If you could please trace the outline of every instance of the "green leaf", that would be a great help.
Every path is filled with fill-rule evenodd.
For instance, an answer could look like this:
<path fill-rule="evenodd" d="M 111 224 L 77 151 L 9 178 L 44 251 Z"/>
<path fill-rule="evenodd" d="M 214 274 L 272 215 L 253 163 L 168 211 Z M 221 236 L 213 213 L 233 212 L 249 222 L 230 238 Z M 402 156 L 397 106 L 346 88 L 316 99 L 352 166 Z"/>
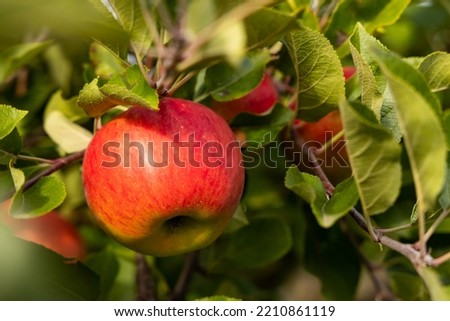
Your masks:
<path fill-rule="evenodd" d="M 299 27 L 296 21 L 292 16 L 270 9 L 263 9 L 246 18 L 244 21 L 247 35 L 247 46 L 249 50 L 259 48 L 271 46 L 276 42 L 280 40 L 285 33 Z"/>
<path fill-rule="evenodd" d="M 16 109 L 10 106 L 6 105 L 0 105 L 0 119 L 2 120 L 0 123 L 0 139 L 2 139 L 11 133 L 19 122 L 23 119 L 28 112 L 23 110 Z"/>
<path fill-rule="evenodd" d="M 339 227 L 335 226 L 330 229 L 325 230 L 318 227 L 314 227 L 308 226 L 308 233 L 305 239 L 306 242 L 305 247 L 307 249 L 305 254 L 304 263 L 307 270 L 319 278 L 321 282 L 321 291 L 326 300 L 354 300 L 357 287 L 359 283 L 361 267 L 360 258 L 347 236 L 343 234 Z"/>
<path fill-rule="evenodd" d="M 109 48 L 102 44 L 98 42 L 93 42 L 90 47 L 89 54 L 90 59 L 94 67 L 96 75 L 104 79 L 109 79 L 116 74 L 120 74 L 124 73 L 129 65 L 126 61 L 123 60 L 115 53 Z"/>
<path fill-rule="evenodd" d="M 86 259 L 85 264 L 100 277 L 100 291 L 99 300 L 106 300 L 111 289 L 114 283 L 116 277 L 119 271 L 119 264 L 114 252 L 112 251 L 110 247 L 105 248 L 107 249 L 101 251 L 95 252 L 89 255 Z"/>
<path fill-rule="evenodd" d="M 340 110 L 347 142 L 346 146 L 355 181 L 357 186 L 362 207 L 366 217 L 383 212 L 391 206 L 396 200 L 399 194 L 401 185 L 401 171 L 400 158 L 401 150 L 400 146 L 388 131 L 378 123 L 373 113 L 365 106 L 355 103 L 351 104 L 345 101 L 340 104 Z"/>
<path fill-rule="evenodd" d="M 447 167 L 446 177 L 445 180 L 444 187 L 441 192 L 438 200 L 440 205 L 442 209 L 445 209 L 450 208 L 450 164 L 448 164 Z"/>
<path fill-rule="evenodd" d="M 11 75 L 16 70 L 30 62 L 34 59 L 46 49 L 51 43 L 51 41 L 45 41 L 43 42 L 36 42 L 20 44 L 10 47 L 0 52 L 0 84 L 4 82 L 7 77 Z"/>
<path fill-rule="evenodd" d="M 155 89 L 149 86 L 144 76 L 137 65 L 131 67 L 122 75 L 117 75 L 110 79 L 107 83 L 102 86 L 98 84 L 99 79 L 97 78 L 90 83 L 85 85 L 79 94 L 77 103 L 90 117 L 99 117 L 108 110 L 119 105 L 137 105 L 148 108 L 158 110 L 158 95 Z"/>
<path fill-rule="evenodd" d="M 418 270 L 419 275 L 420 275 L 429 291 L 431 299 L 434 301 L 450 301 L 450 289 L 448 286 L 444 286 L 440 279 L 439 275 L 436 271 L 429 267 L 420 267 Z"/>
<path fill-rule="evenodd" d="M 356 204 L 359 198 L 357 187 L 354 178 L 350 177 L 337 185 L 334 191 L 332 196 L 326 203 L 322 211 L 324 217 L 322 226 L 326 228 L 331 226 L 339 219 L 347 214 Z"/>
<path fill-rule="evenodd" d="M 20 169 L 18 169 L 13 167 L 11 161 L 9 165 L 10 176 L 12 180 L 15 190 L 18 191 L 21 189 L 25 181 L 25 176 L 24 172 Z"/>
<path fill-rule="evenodd" d="M 282 220 L 274 218 L 261 218 L 253 220 L 249 225 L 242 228 L 233 234 L 228 248 L 226 252 L 226 256 L 234 261 L 238 265 L 249 268 L 263 267 L 278 260 L 286 254 L 292 246 L 292 237 L 289 227 Z"/>
<path fill-rule="evenodd" d="M 450 150 L 450 109 L 446 110 L 445 111 L 443 117 L 443 125 L 445 130 L 447 141 L 448 150 Z"/>
<path fill-rule="evenodd" d="M 291 121 L 293 115 L 293 111 L 277 103 L 271 113 L 265 116 L 257 116 L 246 114 L 239 115 L 232 123 L 232 127 L 239 128 L 239 130 L 243 132 L 245 137 L 245 143 L 249 146 L 258 148 L 274 141 L 282 129 Z"/>
<path fill-rule="evenodd" d="M 369 107 L 374 113 L 378 121 L 385 127 L 390 130 L 396 139 L 400 142 L 401 136 L 401 131 L 397 119 L 395 104 L 391 91 L 372 54 L 374 47 L 381 51 L 387 51 L 387 49 L 376 39 L 367 33 L 363 26 L 358 22 L 348 44 L 354 61 L 357 68 L 358 76 L 361 86 L 361 96 L 363 104 Z"/>
<path fill-rule="evenodd" d="M 49 136 L 64 152 L 69 153 L 77 152 L 86 148 L 92 138 L 92 133 L 74 122 L 75 121 L 87 118 L 82 109 L 76 105 L 77 98 L 67 99 L 63 99 L 61 91 L 58 91 L 51 97 L 44 114 L 44 119 L 43 123 L 44 129 Z"/>
<path fill-rule="evenodd" d="M 301 30 L 288 33 L 285 37 L 284 41 L 286 45 L 296 73 L 297 79 L 297 87 L 299 99 L 298 110 L 299 117 L 307 121 L 315 121 L 324 116 L 332 110 L 336 109 L 339 102 L 345 95 L 344 80 L 341 63 L 337 55 L 329 41 L 320 33 L 308 28 L 302 28 Z"/>
<path fill-rule="evenodd" d="M 152 40 L 150 29 L 147 25 L 144 18 L 144 14 L 142 10 L 141 3 L 139 0 L 109 0 L 108 2 L 113 10 L 116 18 L 119 23 L 130 36 L 131 45 L 136 54 L 142 58 L 147 52 L 151 44 Z"/>
<path fill-rule="evenodd" d="M 5 165 L 9 164 L 14 155 L 17 155 L 20 151 L 22 147 L 22 140 L 18 131 L 15 127 L 12 132 L 2 139 L 0 141 L 0 164 Z"/>
<path fill-rule="evenodd" d="M 395 295 L 405 300 L 411 300 L 415 301 L 422 300 L 428 300 L 427 290 L 421 278 L 415 273 L 411 273 L 393 270 L 394 271 L 389 271 L 389 279 L 392 290 Z"/>
<path fill-rule="evenodd" d="M 310 204 L 312 211 L 316 218 L 319 225 L 324 228 L 328 228 L 334 225 L 339 219 L 347 214 L 355 205 L 358 200 L 358 194 L 354 180 L 350 178 L 340 183 L 336 188 L 332 197 L 328 199 L 320 179 L 316 176 L 301 172 L 295 167 L 290 167 L 285 178 L 285 183 L 286 187 L 294 192 Z"/>
<path fill-rule="evenodd" d="M 14 197 L 10 212 L 13 217 L 18 218 L 30 218 L 40 216 L 46 214 L 61 205 L 66 196 L 66 191 L 64 183 L 62 180 L 55 176 L 46 176 L 41 178 L 33 185 L 24 191 L 19 190 Z"/>
<path fill-rule="evenodd" d="M 12 236 L 0 224 L 0 253 L 8 260 L 3 260 L 0 266 L 0 300 L 65 300 L 69 301 L 78 300 L 97 300 L 99 292 L 99 281 L 97 275 L 80 263 L 67 264 L 65 258 L 44 247 L 31 242 L 21 240 Z"/>
<path fill-rule="evenodd" d="M 446 170 L 447 145 L 441 122 L 438 116 L 440 112 L 440 105 L 438 100 L 431 92 L 423 78 L 414 68 L 396 56 L 392 54 L 375 50 L 375 56 L 383 72 L 387 78 L 396 102 L 398 119 L 403 133 L 403 137 L 410 165 L 414 180 L 420 216 L 433 205 L 443 186 Z"/>
<path fill-rule="evenodd" d="M 445 52 L 434 52 L 426 57 L 422 60 L 419 66 L 419 70 L 425 77 L 431 90 L 436 92 L 437 91 L 441 91 L 449 88 L 450 84 L 450 54 Z"/>
<path fill-rule="evenodd" d="M 227 101 L 240 98 L 246 95 L 260 83 L 263 77 L 266 64 L 271 60 L 270 53 L 266 51 L 257 51 L 249 54 L 244 57 L 237 68 L 225 62 L 220 63 L 210 67 L 206 71 L 205 80 L 205 84 L 214 99 L 218 101 Z"/>
<path fill-rule="evenodd" d="M 346 0 L 339 2 L 330 19 L 330 21 L 325 31 L 325 35 L 330 39 L 332 43 L 337 43 L 339 39 L 339 36 L 351 34 L 353 29 L 357 22 L 361 22 L 365 27 L 369 33 L 373 33 L 377 28 L 390 25 L 396 22 L 407 7 L 411 0 L 389 0 L 367 1 L 356 2 L 354 1 Z"/>

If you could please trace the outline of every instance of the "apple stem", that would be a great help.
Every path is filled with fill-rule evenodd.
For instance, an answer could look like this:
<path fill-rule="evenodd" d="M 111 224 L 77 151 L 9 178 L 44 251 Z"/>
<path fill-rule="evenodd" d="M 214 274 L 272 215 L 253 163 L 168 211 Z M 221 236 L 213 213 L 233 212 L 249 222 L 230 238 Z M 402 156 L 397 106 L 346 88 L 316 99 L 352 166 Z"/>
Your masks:
<path fill-rule="evenodd" d="M 136 261 L 137 269 L 136 275 L 137 293 L 138 291 L 137 300 L 140 301 L 156 301 L 157 299 L 155 291 L 155 283 L 153 278 L 151 269 L 149 265 L 146 260 L 145 256 L 143 254 L 137 253 L 136 257 Z"/>
<path fill-rule="evenodd" d="M 186 294 L 188 286 L 192 278 L 193 274 L 197 269 L 198 267 L 199 251 L 197 251 L 186 254 L 184 264 L 179 276 L 176 284 L 172 292 L 171 296 L 171 300 L 175 301 L 178 300 L 183 300 Z"/>

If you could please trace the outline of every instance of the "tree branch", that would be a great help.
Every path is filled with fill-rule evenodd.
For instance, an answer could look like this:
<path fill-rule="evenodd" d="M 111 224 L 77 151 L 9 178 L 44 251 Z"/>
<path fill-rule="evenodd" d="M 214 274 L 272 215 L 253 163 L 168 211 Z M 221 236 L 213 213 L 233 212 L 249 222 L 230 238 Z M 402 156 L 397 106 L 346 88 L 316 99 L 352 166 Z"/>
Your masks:
<path fill-rule="evenodd" d="M 50 175 L 60 169 L 64 167 L 82 159 L 83 159 L 85 153 L 85 149 L 81 151 L 77 152 L 69 155 L 65 157 L 63 157 L 53 160 L 51 166 L 45 170 L 34 176 L 25 182 L 23 186 L 23 190 L 25 190 L 31 187 L 32 186 L 42 177 Z"/>
<path fill-rule="evenodd" d="M 138 294 L 137 296 L 137 300 L 142 301 L 156 301 L 155 285 L 154 280 L 152 276 L 152 272 L 149 266 L 146 261 L 145 256 L 139 253 L 136 256 L 136 263 L 137 267 L 136 278 L 137 290 Z"/>
<path fill-rule="evenodd" d="M 436 264 L 433 258 L 429 255 L 424 256 L 411 244 L 405 244 L 384 235 L 380 230 L 371 228 L 371 224 L 367 222 L 363 215 L 354 208 L 350 210 L 349 214 L 358 225 L 371 236 L 374 241 L 383 245 L 403 255 L 409 259 L 416 268 L 425 265 L 432 266 Z M 320 178 L 325 189 L 328 195 L 332 197 L 335 187 L 329 180 L 318 161 L 314 150 L 304 142 L 302 138 L 296 132 L 294 127 L 292 131 L 292 136 L 297 147 L 299 147 L 302 154 L 307 156 L 308 160 L 312 166 L 312 170 L 316 176 Z"/>
<path fill-rule="evenodd" d="M 197 269 L 198 263 L 199 252 L 197 250 L 196 252 L 188 253 L 185 257 L 185 259 L 183 267 L 176 284 L 171 295 L 171 300 L 182 300 L 186 296 L 187 288 L 191 280 L 194 271 Z"/>

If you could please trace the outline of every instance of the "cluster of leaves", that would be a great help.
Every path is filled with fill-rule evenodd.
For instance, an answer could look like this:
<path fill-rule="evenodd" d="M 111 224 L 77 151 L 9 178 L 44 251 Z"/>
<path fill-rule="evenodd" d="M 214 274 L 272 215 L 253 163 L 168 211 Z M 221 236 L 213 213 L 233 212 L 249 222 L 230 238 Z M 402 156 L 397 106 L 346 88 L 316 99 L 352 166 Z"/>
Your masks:
<path fill-rule="evenodd" d="M 9 255 L 11 247 L 33 252 L 33 270 L 22 268 L 31 266 L 28 259 L 16 258 L 0 270 L 0 280 L 8 280 L 10 275 L 32 281 L 22 286 L 15 283 L 0 290 L 0 299 L 135 299 L 137 290 L 135 253 L 115 243 L 92 222 L 83 195 L 79 162 L 101 117 L 104 122 L 134 103 L 157 110 L 159 95 L 168 94 L 209 104 L 210 100 L 230 100 L 244 96 L 258 85 L 265 72 L 269 72 L 279 88 L 281 98 L 271 114 L 261 117 L 241 114 L 230 126 L 248 142 L 247 146 L 261 155 L 261 164 L 248 166 L 246 189 L 241 206 L 226 232 L 212 245 L 196 254 L 188 284 L 183 278 L 185 298 L 195 299 L 217 295 L 246 299 L 306 298 L 349 299 L 359 298 L 444 299 L 450 296 L 448 252 L 450 227 L 450 181 L 448 153 L 450 149 L 450 62 L 449 45 L 442 37 L 411 58 L 402 58 L 376 39 L 393 42 L 389 30 L 421 10 L 445 11 L 447 19 L 426 32 L 434 35 L 449 29 L 450 10 L 445 3 L 402 0 L 364 1 L 255 0 L 227 1 L 200 0 L 192 1 L 99 0 L 19 1 L 0 0 L 0 58 L 0 202 L 11 198 L 10 215 L 25 219 L 45 214 L 56 208 L 75 223 L 85 239 L 89 254 L 84 262 L 68 267 L 58 256 L 14 239 L 0 225 L 1 255 Z M 353 176 L 331 188 L 319 177 L 290 166 L 285 153 L 273 153 L 286 141 L 295 140 L 290 129 L 295 118 L 314 122 L 335 109 L 340 111 Z M 180 272 L 186 264 L 181 256 L 169 258 L 145 258 L 153 279 L 155 297 L 169 299 L 180 282 Z M 295 279 L 310 280 L 306 271 L 315 275 L 321 284 L 321 294 L 315 297 L 303 297 L 290 286 Z M 358 75 L 345 84 L 342 65 L 355 65 Z M 360 286 L 367 278 L 365 271 L 374 279 L 375 290 L 363 294 Z M 348 215 L 357 208 L 361 213 L 358 227 Z M 387 287 L 380 286 L 376 270 L 384 271 Z M 390 232 L 388 241 L 381 241 Z"/>

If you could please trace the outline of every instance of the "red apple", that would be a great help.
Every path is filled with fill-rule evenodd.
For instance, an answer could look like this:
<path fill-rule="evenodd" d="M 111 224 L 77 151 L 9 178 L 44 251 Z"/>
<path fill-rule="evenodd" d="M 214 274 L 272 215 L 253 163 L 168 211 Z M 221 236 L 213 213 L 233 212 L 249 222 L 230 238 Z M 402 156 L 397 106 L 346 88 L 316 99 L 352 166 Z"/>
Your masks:
<path fill-rule="evenodd" d="M 344 65 L 343 70 L 344 77 L 346 81 L 350 79 L 355 73 L 356 72 L 356 68 L 353 66 L 345 66 Z"/>
<path fill-rule="evenodd" d="M 259 85 L 246 95 L 240 98 L 233 100 L 220 102 L 214 100 L 211 107 L 224 118 L 228 122 L 232 121 L 235 117 L 241 113 L 248 113 L 261 116 L 266 115 L 270 113 L 278 99 L 278 93 L 274 84 L 269 75 L 265 73 Z"/>
<path fill-rule="evenodd" d="M 321 152 L 316 153 L 322 168 L 333 183 L 336 183 L 350 176 L 351 174 L 351 170 L 345 147 L 345 141 L 343 136 L 333 142 L 332 140 L 335 135 L 342 132 L 343 127 L 339 111 L 333 111 L 316 122 L 307 122 L 296 119 L 293 126 L 306 145 L 307 144 Z M 327 147 L 323 146 L 327 143 Z"/>
<path fill-rule="evenodd" d="M 203 248 L 211 243 L 222 233 L 239 204 L 244 184 L 244 171 L 240 147 L 227 123 L 209 108 L 191 101 L 166 97 L 160 99 L 159 112 L 140 107 L 133 107 L 108 123 L 97 132 L 87 149 L 83 164 L 83 180 L 87 202 L 99 225 L 122 244 L 141 253 L 157 256 L 175 255 Z"/>
<path fill-rule="evenodd" d="M 67 258 L 71 259 L 80 260 L 84 258 L 85 252 L 84 244 L 75 227 L 68 221 L 64 219 L 54 211 L 39 217 L 27 219 L 16 219 L 8 215 L 5 210 L 0 217 L 0 221 L 11 230 L 16 237 L 39 244 Z"/>

